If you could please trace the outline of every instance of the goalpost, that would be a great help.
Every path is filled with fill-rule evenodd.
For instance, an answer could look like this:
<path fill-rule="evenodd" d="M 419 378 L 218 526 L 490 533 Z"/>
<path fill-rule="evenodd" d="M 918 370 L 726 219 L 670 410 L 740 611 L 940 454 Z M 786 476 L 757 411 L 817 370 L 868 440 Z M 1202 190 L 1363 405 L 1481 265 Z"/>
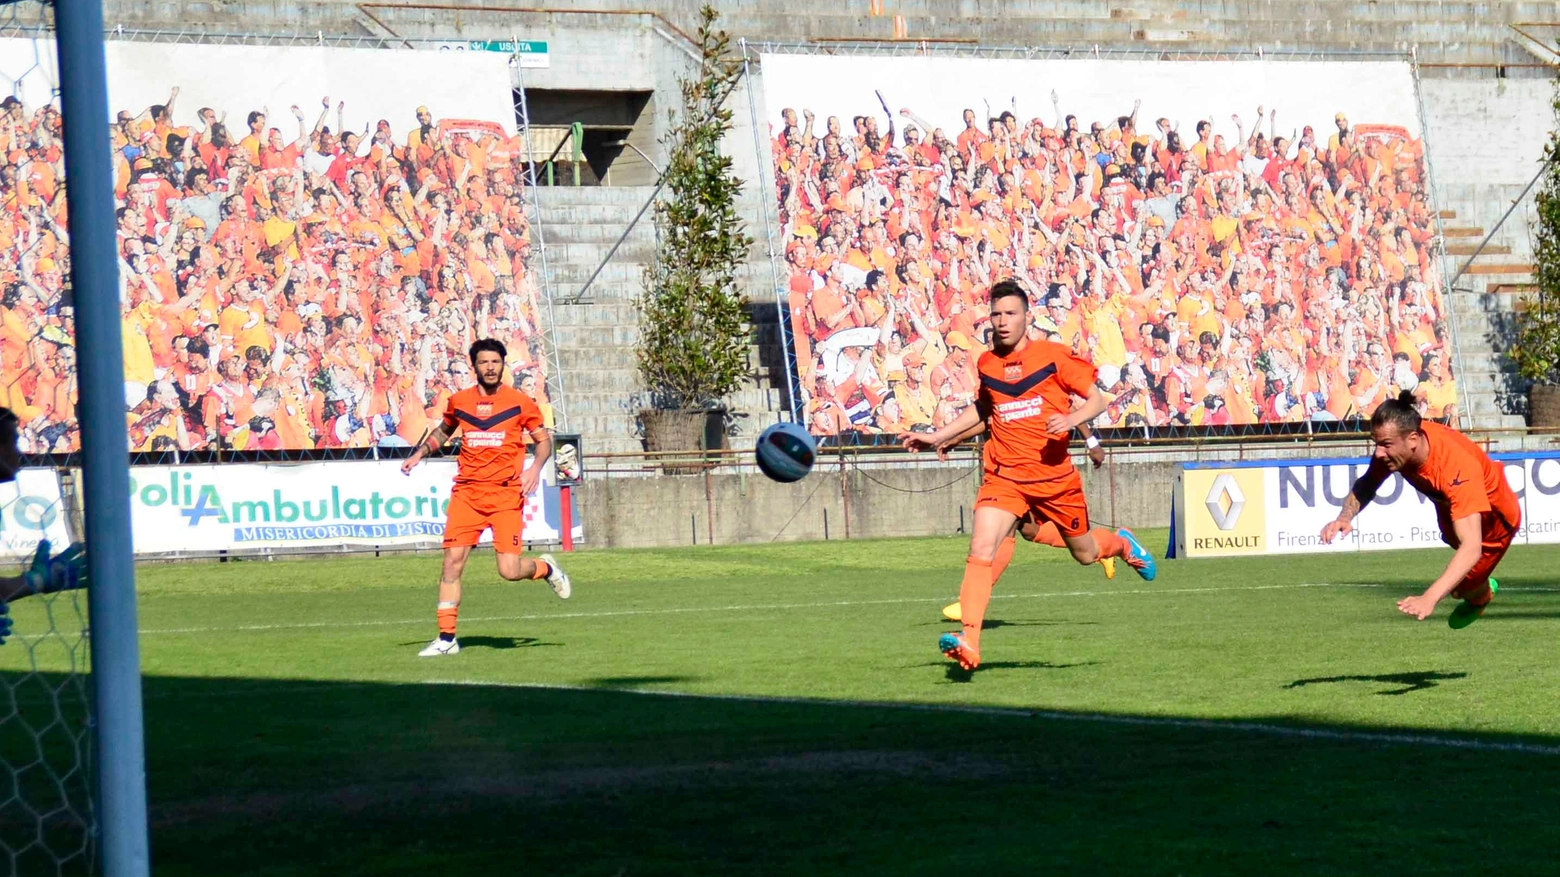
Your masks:
<path fill-rule="evenodd" d="M 123 354 L 102 8 L 99 0 L 53 0 L 54 29 L 65 175 L 77 363 L 77 416 L 81 434 L 81 501 L 88 584 L 84 619 L 80 591 L 50 594 L 19 602 L 13 610 L 42 626 L 18 629 L 13 649 L 25 650 L 25 662 L 8 654 L 7 667 L 21 667 L 5 675 L 0 691 L 0 737 L 0 855 L 9 858 L 9 868 L 34 873 L 51 866 L 59 874 L 94 871 L 112 877 L 147 877 L 149 870 L 141 687 L 130 519 L 127 424 L 125 419 Z M 45 4 L 35 36 L 46 46 L 48 8 Z M 90 697 L 84 675 L 90 642 Z"/>

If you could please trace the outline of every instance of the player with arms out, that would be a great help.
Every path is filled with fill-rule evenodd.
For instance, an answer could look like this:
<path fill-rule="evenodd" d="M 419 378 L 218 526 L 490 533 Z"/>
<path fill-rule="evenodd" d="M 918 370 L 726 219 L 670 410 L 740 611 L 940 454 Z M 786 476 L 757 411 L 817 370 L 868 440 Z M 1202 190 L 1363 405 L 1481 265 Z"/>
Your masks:
<path fill-rule="evenodd" d="M 1056 524 L 1048 520 L 1036 520 L 1032 514 L 1026 514 L 1016 525 L 1017 534 L 1032 543 L 1065 550 L 1067 546 Z M 1093 468 L 1097 470 L 1105 463 L 1105 453 L 1099 441 L 1087 425 L 1079 424 L 1078 431 L 1085 437 L 1087 453 Z M 1010 561 L 1016 546 L 1014 535 L 1010 533 L 1000 544 L 993 562 L 993 583 Z M 976 424 L 964 435 L 957 437 L 950 443 L 938 449 L 940 458 L 948 450 L 965 440 L 984 431 L 984 424 Z M 947 621 L 959 622 L 962 618 L 961 604 L 956 601 L 942 608 L 943 616 Z M 1115 579 L 1115 558 L 1101 556 L 1097 562 L 1101 565 L 1107 579 Z"/>
<path fill-rule="evenodd" d="M 1338 517 L 1323 528 L 1320 538 L 1328 543 L 1352 531 L 1352 520 L 1391 474 L 1396 472 L 1434 504 L 1443 541 L 1456 550 L 1442 574 L 1421 594 L 1398 601 L 1398 609 L 1423 621 L 1447 594 L 1462 600 L 1447 619 L 1450 627 L 1460 630 L 1479 618 L 1499 587 L 1492 573 L 1509 548 L 1521 524 L 1520 504 L 1501 467 L 1464 435 L 1451 428 L 1420 419 L 1412 393 L 1405 391 L 1396 399 L 1381 403 L 1371 417 L 1371 432 L 1375 447 L 1372 462 L 1345 498 Z"/>
<path fill-rule="evenodd" d="M 899 437 L 906 450 L 945 450 L 949 443 L 982 424 L 988 433 L 983 480 L 974 508 L 974 527 L 960 594 L 962 632 L 944 634 L 938 648 L 967 671 L 980 666 L 980 631 L 993 586 L 1004 569 L 997 565 L 999 547 L 1022 517 L 1055 523 L 1075 561 L 1088 566 L 1103 557 L 1123 558 L 1147 581 L 1157 575 L 1153 558 L 1127 530 L 1089 529 L 1087 505 L 1080 475 L 1072 463 L 1068 448 L 1071 431 L 1104 411 L 1106 403 L 1096 384 L 1096 368 L 1058 343 L 1028 339 L 1028 297 L 1018 283 L 1008 280 L 994 284 L 989 293 L 993 348 L 979 357 L 980 386 L 976 402 L 953 422 L 931 434 L 902 433 Z M 1086 399 L 1078 409 L 1070 408 L 1073 395 Z"/>
<path fill-rule="evenodd" d="M 535 560 L 522 557 L 523 503 L 536 487 L 553 445 L 537 404 L 530 396 L 503 383 L 506 347 L 495 339 L 480 339 L 471 345 L 470 358 L 478 383 L 451 396 L 441 423 L 401 466 L 407 475 L 428 453 L 439 448 L 459 430 L 463 439 L 443 537 L 443 560 L 437 608 L 438 635 L 419 655 L 425 657 L 458 654 L 456 632 L 462 573 L 471 551 L 486 530 L 492 528 L 499 575 L 508 581 L 546 579 L 559 598 L 567 599 L 572 591 L 569 578 L 548 553 Z M 527 468 L 524 440 L 528 435 L 535 444 L 534 461 Z"/>

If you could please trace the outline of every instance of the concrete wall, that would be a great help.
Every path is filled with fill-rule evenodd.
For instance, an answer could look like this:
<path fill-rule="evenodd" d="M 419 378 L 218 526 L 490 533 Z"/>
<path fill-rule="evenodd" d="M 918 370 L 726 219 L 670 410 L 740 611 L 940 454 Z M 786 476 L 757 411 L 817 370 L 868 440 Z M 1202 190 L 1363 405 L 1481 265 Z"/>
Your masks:
<path fill-rule="evenodd" d="M 1555 93 L 1551 80 L 1494 80 L 1478 81 L 1423 79 L 1421 92 L 1437 181 L 1444 186 L 1526 184 L 1537 171 L 1550 130 L 1554 127 L 1554 114 L 1550 105 Z"/>
<path fill-rule="evenodd" d="M 1549 131 L 1554 127 L 1553 86 L 1551 80 L 1469 80 L 1423 79 L 1421 89 L 1433 173 L 1437 184 L 1438 207 L 1455 215 L 1444 221 L 1447 228 L 1467 230 L 1473 237 L 1448 237 L 1447 281 L 1465 265 L 1487 232 L 1495 235 L 1474 264 L 1482 270 L 1497 268 L 1503 273 L 1464 273 L 1450 294 L 1450 316 L 1461 357 L 1456 369 L 1465 409 L 1477 428 L 1499 428 L 1522 425 L 1526 388 L 1502 352 L 1508 348 L 1517 288 L 1532 282 L 1533 226 L 1536 219 L 1532 192 L 1523 191 L 1539 170 Z"/>
<path fill-rule="evenodd" d="M 959 532 L 962 518 L 967 532 L 978 477 L 972 466 L 926 469 L 820 471 L 797 484 L 781 485 L 758 474 L 724 474 L 588 479 L 579 493 L 579 506 L 589 545 L 608 547 L 638 547 L 842 539 L 930 535 Z"/>
<path fill-rule="evenodd" d="M 857 468 L 848 464 L 843 470 L 827 465 L 797 484 L 781 485 L 753 472 L 588 479 L 575 495 L 589 545 L 612 548 L 926 536 L 968 532 L 980 475 L 972 464 L 916 469 Z M 1113 464 L 1096 471 L 1083 468 L 1091 520 L 1100 526 L 1167 527 L 1176 463 L 1159 461 Z"/>
<path fill-rule="evenodd" d="M 1416 44 L 1423 60 L 1446 63 L 1532 63 L 1534 56 L 1515 42 L 1508 22 L 1556 20 L 1559 10 L 1554 2 L 1443 3 L 1436 0 L 1166 0 L 899 0 L 886 4 L 885 15 L 872 17 L 864 0 L 842 3 L 837 0 L 720 0 L 723 23 L 732 33 L 756 38 L 789 40 L 818 39 L 888 40 L 894 36 L 894 16 L 903 16 L 909 38 L 978 40 L 987 45 L 1131 46 L 1177 52 L 1227 48 L 1404 50 Z M 697 23 L 698 0 L 643 0 L 627 5 L 604 0 L 549 0 L 546 7 L 563 12 L 524 11 L 516 0 L 442 1 L 449 9 L 434 13 L 398 10 L 374 2 L 364 8 L 349 0 L 200 0 L 196 2 L 106 0 L 105 18 L 109 25 L 264 29 L 269 32 L 381 33 L 369 14 L 397 30 L 420 14 L 455 30 L 489 15 L 515 21 L 500 33 L 505 38 L 519 28 L 523 39 L 555 22 L 568 26 L 614 23 L 626 17 L 596 14 L 598 10 L 644 9 L 662 15 L 652 26 L 691 31 Z"/>
<path fill-rule="evenodd" d="M 967 534 L 980 477 L 974 458 L 947 462 L 903 458 L 899 469 L 878 461 L 824 460 L 804 481 L 787 485 L 768 480 L 749 466 L 744 473 L 724 469 L 708 475 L 641 475 L 603 474 L 602 463 L 587 460 L 588 480 L 574 494 L 589 546 L 617 548 L 842 539 L 853 539 Z M 1104 467 L 1095 471 L 1083 457 L 1074 458 L 1083 478 L 1091 520 L 1096 526 L 1146 528 L 1169 526 L 1174 478 L 1182 462 L 1363 458 L 1370 452 L 1364 439 L 1309 442 L 1298 437 L 1280 444 L 1219 445 L 1215 443 L 1183 448 L 1122 447 L 1112 451 Z M 1548 437 L 1537 436 L 1494 443 L 1490 451 L 1553 450 Z"/>

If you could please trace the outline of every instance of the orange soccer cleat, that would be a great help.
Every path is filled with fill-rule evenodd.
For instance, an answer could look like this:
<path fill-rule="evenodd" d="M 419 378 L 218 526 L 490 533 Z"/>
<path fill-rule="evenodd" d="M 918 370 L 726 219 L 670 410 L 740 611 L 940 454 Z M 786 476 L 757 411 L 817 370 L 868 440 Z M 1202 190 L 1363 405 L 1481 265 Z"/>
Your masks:
<path fill-rule="evenodd" d="M 942 635 L 939 640 L 938 646 L 946 657 L 957 662 L 963 670 L 970 671 L 976 669 L 980 663 L 980 654 L 978 649 L 970 646 L 965 640 L 963 634 L 950 632 Z"/>

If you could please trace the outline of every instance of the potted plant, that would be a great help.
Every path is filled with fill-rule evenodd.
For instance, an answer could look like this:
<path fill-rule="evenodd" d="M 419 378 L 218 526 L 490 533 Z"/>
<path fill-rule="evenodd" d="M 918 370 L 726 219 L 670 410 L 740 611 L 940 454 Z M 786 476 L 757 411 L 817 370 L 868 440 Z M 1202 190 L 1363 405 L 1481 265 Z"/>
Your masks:
<path fill-rule="evenodd" d="M 682 105 L 671 115 L 671 128 L 663 141 L 668 155 L 663 192 L 654 205 L 654 221 L 658 238 L 654 258 L 643 274 L 643 290 L 636 303 L 641 319 L 636 364 L 650 404 L 639 413 L 647 451 L 696 451 L 719 445 L 724 436 L 725 410 L 722 401 L 748 378 L 748 302 L 736 279 L 752 244 L 735 204 L 743 183 L 733 172 L 731 159 L 721 152 L 721 142 L 731 127 L 732 113 L 722 106 L 741 76 L 741 63 L 728 56 L 729 36 L 715 27 L 717 12 L 707 4 L 701 11 L 698 69 L 679 79 Z"/>
<path fill-rule="evenodd" d="M 1534 229 L 1534 269 L 1536 290 L 1526 295 L 1518 308 L 1515 339 L 1508 353 L 1522 378 L 1532 382 L 1529 389 L 1529 424 L 1536 428 L 1560 428 L 1560 160 L 1560 124 L 1551 134 L 1545 155 L 1549 165 L 1543 183 L 1535 199 L 1537 218 Z M 1556 118 L 1560 122 L 1560 82 L 1552 102 Z"/>

